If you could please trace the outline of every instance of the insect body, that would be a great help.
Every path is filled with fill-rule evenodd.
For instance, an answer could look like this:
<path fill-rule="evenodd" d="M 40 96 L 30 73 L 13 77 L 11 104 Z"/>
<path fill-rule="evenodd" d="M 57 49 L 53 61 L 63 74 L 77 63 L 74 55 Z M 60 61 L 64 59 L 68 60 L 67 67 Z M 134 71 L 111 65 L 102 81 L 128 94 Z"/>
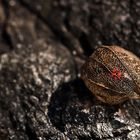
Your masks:
<path fill-rule="evenodd" d="M 120 47 L 116 46 L 100 46 L 102 47 L 98 47 L 95 51 L 89 58 L 82 68 L 82 73 L 81 75 L 86 85 L 89 89 L 97 98 L 103 102 L 110 104 L 117 104 L 122 102 L 131 98 L 140 98 L 140 59 L 130 52 Z"/>

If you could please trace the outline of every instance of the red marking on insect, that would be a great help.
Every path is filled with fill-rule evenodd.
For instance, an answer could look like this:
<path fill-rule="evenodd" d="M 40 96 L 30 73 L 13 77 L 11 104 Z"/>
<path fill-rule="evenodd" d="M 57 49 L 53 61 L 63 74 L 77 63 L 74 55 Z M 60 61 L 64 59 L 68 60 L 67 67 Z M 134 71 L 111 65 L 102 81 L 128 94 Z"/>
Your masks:
<path fill-rule="evenodd" d="M 114 79 L 118 79 L 116 78 L 120 79 L 122 75 L 121 71 L 119 69 L 115 68 L 113 68 L 113 70 L 111 72 L 111 77 L 113 77 Z"/>

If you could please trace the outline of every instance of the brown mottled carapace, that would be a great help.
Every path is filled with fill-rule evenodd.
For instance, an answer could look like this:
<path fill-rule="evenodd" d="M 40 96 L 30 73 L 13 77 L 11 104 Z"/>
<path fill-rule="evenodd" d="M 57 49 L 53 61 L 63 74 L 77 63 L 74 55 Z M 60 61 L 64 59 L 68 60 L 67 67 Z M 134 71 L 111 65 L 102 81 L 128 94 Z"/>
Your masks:
<path fill-rule="evenodd" d="M 118 46 L 99 46 L 93 53 L 85 63 L 82 68 L 81 76 L 89 90 L 101 101 L 110 104 L 118 104 L 124 101 L 129 99 L 136 98 L 136 99 L 140 98 L 140 59 L 130 52 Z"/>

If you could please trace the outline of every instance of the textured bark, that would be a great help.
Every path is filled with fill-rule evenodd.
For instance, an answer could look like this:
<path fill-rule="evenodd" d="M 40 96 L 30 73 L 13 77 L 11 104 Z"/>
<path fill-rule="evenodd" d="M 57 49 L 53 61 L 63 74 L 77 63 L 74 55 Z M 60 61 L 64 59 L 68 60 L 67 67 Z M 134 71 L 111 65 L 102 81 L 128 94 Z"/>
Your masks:
<path fill-rule="evenodd" d="M 101 44 L 108 45 L 117 44 L 131 51 L 140 57 L 140 19 L 140 6 L 139 1 L 133 0 L 120 1 L 104 0 L 52 0 L 2 0 L 0 3 L 0 86 L 0 139 L 5 140 L 11 139 L 14 140 L 31 140 L 78 139 L 121 140 L 127 139 L 130 140 L 136 140 L 140 139 L 140 100 L 130 100 L 120 105 L 112 106 L 101 103 L 93 96 L 85 86 L 79 76 L 81 65 L 86 57 L 90 55 L 97 46 Z"/>

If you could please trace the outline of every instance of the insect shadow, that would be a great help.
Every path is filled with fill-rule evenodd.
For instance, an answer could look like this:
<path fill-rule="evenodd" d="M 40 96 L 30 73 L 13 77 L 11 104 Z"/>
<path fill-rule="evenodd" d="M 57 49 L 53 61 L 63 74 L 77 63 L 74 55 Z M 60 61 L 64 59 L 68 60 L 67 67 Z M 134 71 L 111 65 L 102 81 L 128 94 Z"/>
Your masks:
<path fill-rule="evenodd" d="M 76 113 L 81 113 L 79 112 L 78 111 L 79 107 L 75 107 L 77 103 L 78 104 L 82 104 L 87 101 L 90 101 L 93 97 L 90 93 L 88 89 L 87 89 L 82 81 L 83 80 L 77 79 L 74 80 L 67 83 L 64 83 L 58 87 L 58 88 L 52 95 L 49 106 L 48 107 L 48 115 L 52 124 L 58 129 L 63 132 L 64 130 L 65 124 L 69 123 L 68 122 L 72 123 L 76 123 L 74 121 L 74 117 Z M 85 117 L 84 113 L 79 115 L 82 117 Z M 66 112 L 69 111 L 71 112 Z M 67 116 L 70 115 L 69 117 Z"/>

